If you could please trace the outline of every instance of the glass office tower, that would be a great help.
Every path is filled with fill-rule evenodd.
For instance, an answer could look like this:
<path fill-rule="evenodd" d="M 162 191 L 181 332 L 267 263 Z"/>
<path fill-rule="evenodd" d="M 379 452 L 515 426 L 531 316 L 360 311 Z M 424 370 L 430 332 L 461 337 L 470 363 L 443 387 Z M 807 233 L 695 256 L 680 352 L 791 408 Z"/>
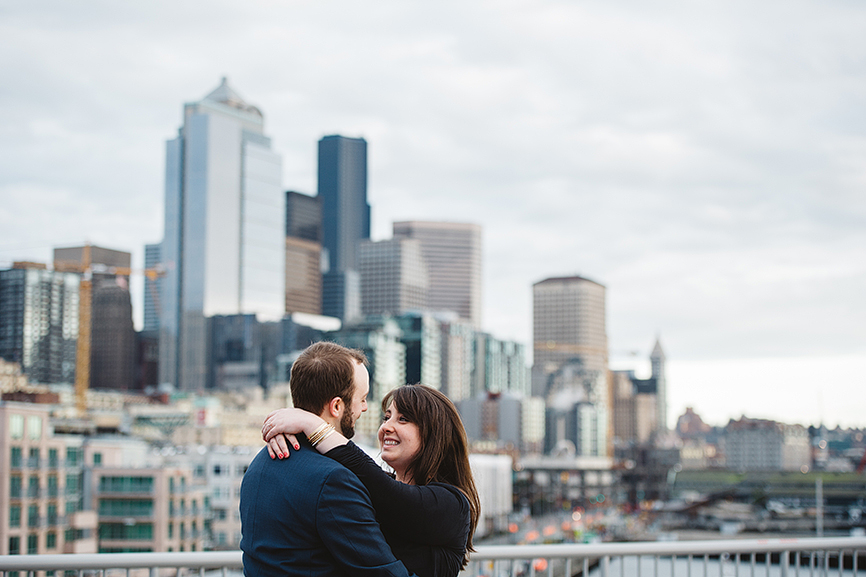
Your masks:
<path fill-rule="evenodd" d="M 327 253 L 328 269 L 323 279 L 323 291 L 322 314 L 346 320 L 358 316 L 360 309 L 360 285 L 358 280 L 357 247 L 360 241 L 370 238 L 370 206 L 367 202 L 367 142 L 362 138 L 352 138 L 336 135 L 322 137 L 318 144 L 318 192 L 322 205 L 322 220 L 323 247 Z"/>
<path fill-rule="evenodd" d="M 160 383 L 172 383 L 179 390 L 196 390 L 206 388 L 206 318 L 216 315 L 255 314 L 261 320 L 275 320 L 282 317 L 284 310 L 285 205 L 281 181 L 281 157 L 271 150 L 271 140 L 263 134 L 263 115 L 257 108 L 244 102 L 223 77 L 221 85 L 202 100 L 184 105 L 184 123 L 175 139 L 167 142 L 165 197 L 165 234 L 162 246 L 162 257 L 167 275 L 162 279 L 160 311 Z"/>

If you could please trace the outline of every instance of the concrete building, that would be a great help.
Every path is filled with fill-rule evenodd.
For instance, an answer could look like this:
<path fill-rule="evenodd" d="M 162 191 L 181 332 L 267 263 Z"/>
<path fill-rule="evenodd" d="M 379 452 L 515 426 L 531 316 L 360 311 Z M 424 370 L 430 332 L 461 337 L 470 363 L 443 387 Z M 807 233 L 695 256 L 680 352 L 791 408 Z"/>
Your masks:
<path fill-rule="evenodd" d="M 286 275 L 285 283 L 286 289 L 285 313 L 296 312 L 319 315 L 322 310 L 322 211 L 319 197 L 312 197 L 295 191 L 286 191 L 286 261 L 285 265 Z"/>
<path fill-rule="evenodd" d="M 222 83 L 202 100 L 184 105 L 184 122 L 177 137 L 166 144 L 165 235 L 162 244 L 162 260 L 166 270 L 160 296 L 160 383 L 169 383 L 181 390 L 200 390 L 205 388 L 207 376 L 206 362 L 207 352 L 206 318 L 216 315 L 255 314 L 262 320 L 279 320 L 285 311 L 285 199 L 281 181 L 281 157 L 271 149 L 271 140 L 264 133 L 264 119 L 260 110 L 244 101 L 223 78 Z"/>
<path fill-rule="evenodd" d="M 134 388 L 135 338 L 129 282 L 131 253 L 91 245 L 89 249 L 92 273 L 90 367 L 90 389 L 108 389 L 129 390 Z M 80 273 L 85 264 L 85 247 L 54 248 L 54 269 Z M 112 268 L 121 269 L 113 273 Z M 105 272 L 98 271 L 105 268 Z"/>
<path fill-rule="evenodd" d="M 87 441 L 84 446 L 87 477 L 85 481 L 86 490 L 98 515 L 99 553 L 197 551 L 204 549 L 206 511 L 204 490 L 193 485 L 192 469 L 189 463 L 178 465 L 167 465 L 162 456 L 150 454 L 148 446 L 141 441 L 125 438 L 94 438 Z"/>
<path fill-rule="evenodd" d="M 613 381 L 613 426 L 614 444 L 619 446 L 644 444 L 649 442 L 653 433 L 657 431 L 657 397 L 655 391 L 655 379 L 640 380 L 636 378 L 633 371 L 615 371 L 610 374 Z"/>
<path fill-rule="evenodd" d="M 476 329 L 480 329 L 482 321 L 482 230 L 481 225 L 466 223 L 415 221 L 406 221 L 393 223 L 393 239 L 411 238 L 420 241 L 422 255 L 426 263 L 429 276 L 429 309 L 435 311 L 453 311 L 462 319 L 469 322 Z"/>
<path fill-rule="evenodd" d="M 345 321 L 355 319 L 360 312 L 360 292 L 356 248 L 360 241 L 370 239 L 370 206 L 367 201 L 367 142 L 362 138 L 350 138 L 338 135 L 322 137 L 318 144 L 318 195 L 321 199 L 323 246 L 327 254 L 328 265 L 323 280 L 323 294 L 322 313 Z"/>
<path fill-rule="evenodd" d="M 495 533 L 506 532 L 508 524 L 508 518 L 513 510 L 513 492 L 512 481 L 514 465 L 512 457 L 508 455 L 476 454 L 469 455 L 470 465 L 480 500 L 481 507 L 480 516 L 474 537 L 478 538 Z"/>
<path fill-rule="evenodd" d="M 30 263 L 16 263 L 12 269 L 0 271 L 0 358 L 19 364 L 23 373 L 34 383 L 72 383 L 75 379 L 76 353 L 79 325 L 79 276 L 75 274 L 46 270 L 45 265 Z"/>
<path fill-rule="evenodd" d="M 548 411 L 546 448 L 551 451 L 565 441 L 573 444 L 577 455 L 604 456 L 611 454 L 608 427 L 612 419 L 608 372 L 608 351 L 606 329 L 605 286 L 580 276 L 548 278 L 533 285 L 533 332 L 534 364 L 532 372 L 532 394 L 547 399 Z"/>
<path fill-rule="evenodd" d="M 207 526 L 205 541 L 212 550 L 237 550 L 240 544 L 241 528 L 239 513 L 239 493 L 241 482 L 249 464 L 261 448 L 260 442 L 257 446 L 192 446 L 182 447 L 179 454 L 168 459 L 172 462 L 187 463 L 193 468 L 193 481 L 194 487 L 204 492 L 208 497 L 210 522 Z"/>
<path fill-rule="evenodd" d="M 440 321 L 439 325 L 441 333 L 440 341 L 441 365 L 440 373 L 441 389 L 455 403 L 470 397 L 472 390 L 473 363 L 474 359 L 473 353 L 475 341 L 475 331 L 469 322 L 458 320 L 455 314 L 454 318 L 437 317 Z"/>
<path fill-rule="evenodd" d="M 543 450 L 545 413 L 543 399 L 523 396 L 516 393 L 506 392 L 504 393 L 483 393 L 471 399 L 463 399 L 457 403 L 470 443 L 480 448 L 493 447 L 500 449 L 514 449 L 527 453 L 539 453 Z"/>
<path fill-rule="evenodd" d="M 740 471 L 808 471 L 811 467 L 811 451 L 808 430 L 800 425 L 789 425 L 773 421 L 743 417 L 739 420 L 729 422 L 725 429 L 725 446 L 726 466 L 729 470 Z"/>
<path fill-rule="evenodd" d="M 533 393 L 542 396 L 547 396 L 547 378 L 566 363 L 580 363 L 586 370 L 602 373 L 608 370 L 608 347 L 606 329 L 605 287 L 591 280 L 578 276 L 550 278 L 533 284 L 533 336 L 534 358 Z"/>
<path fill-rule="evenodd" d="M 400 314 L 410 311 L 428 310 L 428 277 L 426 264 L 422 255 L 419 241 L 412 239 L 394 239 L 380 241 L 364 241 L 359 244 L 357 262 L 361 283 L 361 311 L 363 315 Z"/>
<path fill-rule="evenodd" d="M 97 551 L 96 531 L 97 523 L 96 515 L 90 510 L 83 510 L 83 464 L 82 438 L 53 436 L 49 421 L 49 407 L 40 404 L 0 401 L 0 480 L 0 493 L 5 497 L 0 500 L 0 555 L 28 554 L 93 553 Z"/>

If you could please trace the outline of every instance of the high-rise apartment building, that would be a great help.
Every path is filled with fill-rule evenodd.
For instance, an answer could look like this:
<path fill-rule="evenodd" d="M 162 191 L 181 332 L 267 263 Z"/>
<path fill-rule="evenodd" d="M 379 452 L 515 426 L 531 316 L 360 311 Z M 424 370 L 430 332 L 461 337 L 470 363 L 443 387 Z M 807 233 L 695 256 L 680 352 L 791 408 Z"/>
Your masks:
<path fill-rule="evenodd" d="M 357 275 L 357 245 L 363 240 L 370 239 L 370 206 L 367 201 L 367 142 L 362 138 L 350 138 L 338 135 L 322 137 L 318 144 L 318 192 L 322 205 L 322 224 L 323 246 L 327 253 L 327 269 L 323 282 L 323 314 L 349 321 L 360 312 L 360 288 Z"/>
<path fill-rule="evenodd" d="M 292 191 L 286 191 L 286 254 L 285 273 L 286 299 L 285 308 L 287 314 L 297 312 L 321 315 L 322 303 L 322 275 L 321 270 L 322 240 L 322 215 L 320 198 Z"/>
<path fill-rule="evenodd" d="M 435 311 L 453 311 L 462 319 L 470 321 L 475 329 L 481 329 L 482 309 L 482 230 L 480 225 L 467 223 L 411 221 L 393 223 L 393 235 L 395 239 L 412 238 L 420 241 L 421 252 L 427 265 L 429 280 L 428 309 Z"/>
<path fill-rule="evenodd" d="M 428 302 L 428 276 L 420 245 L 417 240 L 403 238 L 378 241 L 362 241 L 358 248 L 358 263 L 361 285 L 361 311 L 363 315 L 393 314 L 397 315 L 405 312 L 426 310 Z"/>
<path fill-rule="evenodd" d="M 77 274 L 47 270 L 45 265 L 30 263 L 16 263 L 12 269 L 0 271 L 0 357 L 8 361 L 17 363 L 33 383 L 74 383 L 75 375 L 79 318 L 79 289 L 80 279 Z"/>
<path fill-rule="evenodd" d="M 92 270 L 90 368 L 90 388 L 128 390 L 134 388 L 135 338 L 129 282 L 130 253 L 96 246 L 89 246 L 90 266 Z M 58 248 L 54 250 L 54 266 L 55 270 L 80 271 L 87 266 L 85 254 L 88 247 L 78 247 Z M 121 271 L 111 271 L 114 266 Z"/>
<path fill-rule="evenodd" d="M 271 149 L 271 140 L 264 133 L 264 119 L 260 110 L 244 101 L 223 79 L 221 85 L 201 100 L 184 105 L 184 123 L 175 139 L 168 141 L 166 155 L 165 235 L 162 245 L 162 261 L 166 271 L 160 296 L 160 382 L 173 384 L 183 390 L 204 389 L 206 380 L 206 318 L 223 314 L 256 314 L 261 320 L 278 320 L 285 311 L 285 200 L 281 182 L 281 157 Z"/>

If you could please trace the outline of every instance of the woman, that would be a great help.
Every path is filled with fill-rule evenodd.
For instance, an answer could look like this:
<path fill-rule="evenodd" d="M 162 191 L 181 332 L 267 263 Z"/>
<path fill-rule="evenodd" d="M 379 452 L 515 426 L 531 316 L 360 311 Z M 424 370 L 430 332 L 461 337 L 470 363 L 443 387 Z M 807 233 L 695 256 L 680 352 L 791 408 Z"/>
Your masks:
<path fill-rule="evenodd" d="M 383 420 L 378 432 L 382 458 L 394 471 L 393 478 L 382 470 L 366 453 L 336 431 L 314 444 L 318 451 L 336 460 L 354 472 L 369 491 L 382 531 L 394 554 L 411 571 L 422 577 L 454 577 L 468 562 L 468 553 L 473 550 L 472 539 L 479 516 L 480 504 L 469 464 L 466 435 L 456 407 L 444 394 L 421 384 L 402 386 L 388 393 L 382 401 Z M 316 415 L 297 409 L 280 409 L 267 417 L 268 432 L 265 436 L 271 455 L 289 455 L 286 436 L 302 432 L 309 438 L 322 430 L 323 420 Z"/>

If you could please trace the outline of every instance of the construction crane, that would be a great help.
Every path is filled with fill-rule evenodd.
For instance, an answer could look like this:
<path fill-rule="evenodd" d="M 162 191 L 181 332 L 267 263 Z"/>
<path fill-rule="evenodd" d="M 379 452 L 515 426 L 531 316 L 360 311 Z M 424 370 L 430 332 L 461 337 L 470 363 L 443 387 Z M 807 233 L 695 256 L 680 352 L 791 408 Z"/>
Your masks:
<path fill-rule="evenodd" d="M 128 277 L 134 274 L 144 274 L 148 280 L 154 281 L 166 273 L 161 265 L 153 268 L 139 269 L 133 269 L 129 267 L 118 267 L 92 263 L 90 243 L 84 244 L 80 261 L 55 261 L 54 266 L 55 270 L 66 272 L 73 272 L 81 275 L 79 287 L 79 321 L 76 357 L 75 389 L 76 407 L 79 416 L 85 416 L 87 407 L 86 397 L 90 380 L 93 273 Z M 152 283 L 151 288 L 155 303 L 159 306 L 158 296 Z"/>

